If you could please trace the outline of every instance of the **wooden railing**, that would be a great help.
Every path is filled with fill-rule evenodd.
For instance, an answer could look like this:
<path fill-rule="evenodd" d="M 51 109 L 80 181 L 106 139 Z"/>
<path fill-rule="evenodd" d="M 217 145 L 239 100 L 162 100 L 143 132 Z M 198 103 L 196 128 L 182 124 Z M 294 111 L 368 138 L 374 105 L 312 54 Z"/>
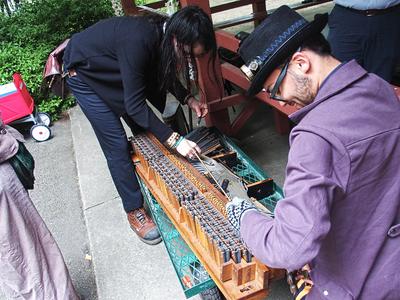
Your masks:
<path fill-rule="evenodd" d="M 233 95 L 220 97 L 224 92 L 215 80 L 211 80 L 208 75 L 209 71 L 208 57 L 206 56 L 197 60 L 199 75 L 199 79 L 200 89 L 205 92 L 200 94 L 200 101 L 207 103 L 209 109 L 209 113 L 206 118 L 206 126 L 215 126 L 228 135 L 233 135 L 237 133 L 256 110 L 260 101 L 269 105 L 273 108 L 273 112 L 277 131 L 282 134 L 289 132 L 290 126 L 287 116 L 295 111 L 295 108 L 290 106 L 280 106 L 278 102 L 270 99 L 267 93 L 260 93 L 254 97 L 246 97 L 245 92 L 249 86 L 249 82 L 239 68 L 227 62 L 221 61 L 218 65 L 217 72 L 217 76 L 221 81 L 225 80 L 231 82 L 243 91 Z M 264 0 L 239 0 L 210 7 L 209 0 L 181 0 L 180 3 L 182 7 L 190 5 L 196 5 L 200 7 L 209 15 L 240 7 L 247 5 L 252 5 L 252 13 L 247 16 L 243 16 L 214 24 L 217 42 L 219 47 L 225 48 L 233 52 L 237 52 L 240 41 L 232 34 L 222 29 L 228 27 L 252 21 L 256 24 L 264 19 L 268 14 Z M 130 0 L 121 0 L 125 14 L 137 14 L 141 8 L 136 6 L 134 2 Z M 246 106 L 242 111 L 234 120 L 231 120 L 227 108 L 244 102 Z M 300 3 L 291 7 L 295 9 L 299 9 L 332 1 L 330 0 L 320 0 L 304 4 Z M 165 1 L 158 1 L 145 6 L 155 9 L 165 6 Z M 394 87 L 397 94 L 400 99 L 400 87 Z"/>

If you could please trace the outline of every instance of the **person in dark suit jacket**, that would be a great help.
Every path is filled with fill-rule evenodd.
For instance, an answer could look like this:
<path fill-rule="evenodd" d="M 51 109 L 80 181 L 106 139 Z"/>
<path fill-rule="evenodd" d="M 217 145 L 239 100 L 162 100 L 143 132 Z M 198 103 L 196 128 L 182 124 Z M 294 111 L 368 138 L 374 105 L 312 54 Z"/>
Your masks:
<path fill-rule="evenodd" d="M 105 156 L 115 185 L 121 198 L 131 227 L 141 240 L 149 244 L 158 244 L 161 240 L 155 225 L 143 208 L 143 199 L 131 159 L 126 134 L 120 119 L 122 116 L 126 121 L 153 133 L 159 141 L 174 149 L 183 156 L 192 157 L 200 150 L 196 144 L 180 136 L 159 120 L 147 103 L 146 98 L 160 113 L 164 110 L 167 91 L 171 92 L 182 104 L 187 104 L 199 117 L 203 117 L 208 113 L 206 105 L 196 100 L 190 92 L 194 86 L 198 86 L 196 78 L 197 72 L 195 58 L 205 55 L 209 56 L 210 62 L 214 63 L 216 55 L 216 42 L 212 23 L 210 17 L 198 7 L 189 6 L 180 10 L 169 18 L 153 14 L 134 16 L 116 17 L 100 21 L 82 32 L 73 35 L 67 46 L 63 58 L 65 71 L 68 75 L 67 82 L 82 110 L 91 123 Z M 187 87 L 183 87 L 180 78 Z"/>

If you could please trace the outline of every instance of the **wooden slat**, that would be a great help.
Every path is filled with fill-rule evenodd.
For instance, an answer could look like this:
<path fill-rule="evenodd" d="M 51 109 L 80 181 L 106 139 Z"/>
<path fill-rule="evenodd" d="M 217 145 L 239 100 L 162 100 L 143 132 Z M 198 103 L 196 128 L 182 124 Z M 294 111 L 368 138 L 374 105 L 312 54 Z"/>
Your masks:
<path fill-rule="evenodd" d="M 248 103 L 248 104 L 235 119 L 232 123 L 231 129 L 231 133 L 232 135 L 236 135 L 243 126 L 253 114 L 256 110 L 259 104 L 254 98 L 250 98 L 252 99 L 252 101 Z"/>
<path fill-rule="evenodd" d="M 215 112 L 241 103 L 245 101 L 249 101 L 251 100 L 241 94 L 235 94 L 233 95 L 224 97 L 222 100 L 216 100 L 209 102 L 208 101 L 209 108 L 209 112 Z"/>
<path fill-rule="evenodd" d="M 235 1 L 222 4 L 211 7 L 211 13 L 218 13 L 223 11 L 240 7 L 256 3 L 265 3 L 265 0 L 242 0 L 240 1 Z"/>
<path fill-rule="evenodd" d="M 236 39 L 234 35 L 230 33 L 223 30 L 217 30 L 215 33 L 218 47 L 221 47 L 229 50 L 233 52 L 237 53 L 239 47 L 240 41 L 241 40 Z"/>
<path fill-rule="evenodd" d="M 303 9 L 309 7 L 318 5 L 323 4 L 328 2 L 332 2 L 332 0 L 319 0 L 317 1 L 312 1 L 308 3 L 302 3 L 293 5 L 289 5 L 292 9 L 296 10 Z"/>
<path fill-rule="evenodd" d="M 263 11 L 259 12 L 256 12 L 246 15 L 220 22 L 214 24 L 214 28 L 221 29 L 238 25 L 256 20 L 260 20 L 264 19 L 267 15 L 267 11 Z"/>

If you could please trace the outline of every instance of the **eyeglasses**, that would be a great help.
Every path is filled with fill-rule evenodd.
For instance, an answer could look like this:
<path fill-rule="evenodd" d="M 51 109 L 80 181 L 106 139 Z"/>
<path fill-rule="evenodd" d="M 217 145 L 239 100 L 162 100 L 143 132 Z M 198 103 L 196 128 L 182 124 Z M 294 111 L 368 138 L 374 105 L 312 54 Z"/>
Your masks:
<path fill-rule="evenodd" d="M 291 56 L 289 56 L 284 65 L 272 89 L 269 93 L 270 98 L 277 101 L 288 103 L 293 103 L 293 101 L 287 100 L 284 99 L 277 95 L 279 88 L 283 80 L 287 73 L 288 68 L 291 60 Z M 302 47 L 300 47 L 294 52 L 300 52 L 302 48 Z"/>
<path fill-rule="evenodd" d="M 282 102 L 289 103 L 293 101 L 283 99 L 278 95 L 277 94 L 280 86 L 283 80 L 287 73 L 288 68 L 290 61 L 290 59 L 288 59 L 284 65 L 273 87 L 271 91 L 269 91 L 269 95 L 271 99 Z"/>

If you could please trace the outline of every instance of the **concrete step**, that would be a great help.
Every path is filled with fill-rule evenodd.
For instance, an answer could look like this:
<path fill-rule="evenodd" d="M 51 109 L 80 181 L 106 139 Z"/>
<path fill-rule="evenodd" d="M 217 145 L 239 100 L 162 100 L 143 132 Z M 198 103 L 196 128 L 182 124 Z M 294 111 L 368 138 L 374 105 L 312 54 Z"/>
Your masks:
<path fill-rule="evenodd" d="M 149 299 L 186 299 L 163 243 L 155 246 L 146 245 L 137 238 L 130 228 L 123 210 L 121 201 L 112 182 L 104 157 L 91 127 L 79 107 L 75 107 L 70 110 L 71 128 L 74 146 L 74 151 L 82 200 L 82 208 L 86 222 L 99 299 L 104 300 Z"/>

